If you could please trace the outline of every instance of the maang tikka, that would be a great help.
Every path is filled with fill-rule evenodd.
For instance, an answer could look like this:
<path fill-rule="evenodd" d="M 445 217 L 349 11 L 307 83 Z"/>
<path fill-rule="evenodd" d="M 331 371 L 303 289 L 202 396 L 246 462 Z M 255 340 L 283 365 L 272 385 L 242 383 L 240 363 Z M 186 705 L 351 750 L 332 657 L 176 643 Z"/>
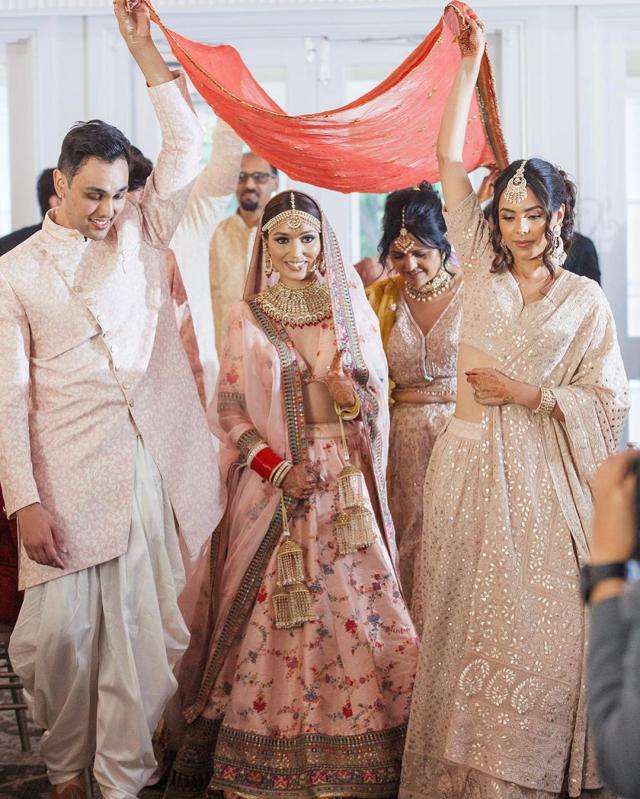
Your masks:
<path fill-rule="evenodd" d="M 505 202 L 516 205 L 524 202 L 527 196 L 527 183 L 524 172 L 527 161 L 523 160 L 518 168 L 507 184 L 502 196 Z"/>
<path fill-rule="evenodd" d="M 406 221 L 405 216 L 406 210 L 406 206 L 403 206 L 401 214 L 401 227 L 399 235 L 394 241 L 394 245 L 406 255 L 413 250 L 415 246 L 415 242 L 411 237 L 406 227 Z"/>
<path fill-rule="evenodd" d="M 291 230 L 297 230 L 302 227 L 305 223 L 312 227 L 316 232 L 321 233 L 321 222 L 314 216 L 304 211 L 297 209 L 295 205 L 295 196 L 294 192 L 290 192 L 290 208 L 280 213 L 275 216 L 262 226 L 262 233 L 267 233 L 282 222 L 287 222 L 287 227 Z"/>

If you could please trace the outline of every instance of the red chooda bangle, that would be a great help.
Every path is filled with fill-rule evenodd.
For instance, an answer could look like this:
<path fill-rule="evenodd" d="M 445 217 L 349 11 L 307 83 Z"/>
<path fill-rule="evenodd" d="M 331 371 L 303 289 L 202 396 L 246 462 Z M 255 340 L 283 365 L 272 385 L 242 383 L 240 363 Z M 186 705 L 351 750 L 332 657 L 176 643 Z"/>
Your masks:
<path fill-rule="evenodd" d="M 252 459 L 250 468 L 254 470 L 259 476 L 265 480 L 269 480 L 274 471 L 283 461 L 271 448 L 265 447 L 258 452 Z"/>

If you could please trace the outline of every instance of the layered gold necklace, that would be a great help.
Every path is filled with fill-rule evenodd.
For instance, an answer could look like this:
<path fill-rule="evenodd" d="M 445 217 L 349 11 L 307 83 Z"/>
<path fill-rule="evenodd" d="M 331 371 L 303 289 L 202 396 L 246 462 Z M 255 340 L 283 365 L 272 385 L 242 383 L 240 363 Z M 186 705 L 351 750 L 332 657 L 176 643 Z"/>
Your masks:
<path fill-rule="evenodd" d="M 419 288 L 414 287 L 406 281 L 404 281 L 404 289 L 407 295 L 412 299 L 419 302 L 429 302 L 446 293 L 450 289 L 453 277 L 442 265 L 437 274 L 427 283 L 423 287 Z"/>
<path fill-rule="evenodd" d="M 332 310 L 328 286 L 316 276 L 311 281 L 303 283 L 300 287 L 292 288 L 285 285 L 280 281 L 269 287 L 257 296 L 255 301 L 265 314 L 274 320 L 289 326 L 298 327 L 313 325 L 332 316 Z"/>

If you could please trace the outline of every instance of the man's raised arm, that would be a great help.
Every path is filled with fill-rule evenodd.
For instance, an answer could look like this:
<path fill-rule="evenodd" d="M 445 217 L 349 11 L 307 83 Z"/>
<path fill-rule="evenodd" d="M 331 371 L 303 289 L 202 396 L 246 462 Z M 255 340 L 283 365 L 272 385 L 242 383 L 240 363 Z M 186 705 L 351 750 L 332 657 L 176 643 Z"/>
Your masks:
<path fill-rule="evenodd" d="M 181 73 L 172 74 L 151 37 L 149 10 L 139 2 L 127 5 L 126 0 L 114 0 L 114 10 L 122 37 L 145 78 L 161 130 L 162 144 L 155 168 L 146 185 L 139 206 L 142 213 L 146 237 L 154 246 L 167 246 L 183 214 L 193 182 L 199 171 L 199 160 L 202 135 L 200 126 L 189 99 L 185 78 Z"/>

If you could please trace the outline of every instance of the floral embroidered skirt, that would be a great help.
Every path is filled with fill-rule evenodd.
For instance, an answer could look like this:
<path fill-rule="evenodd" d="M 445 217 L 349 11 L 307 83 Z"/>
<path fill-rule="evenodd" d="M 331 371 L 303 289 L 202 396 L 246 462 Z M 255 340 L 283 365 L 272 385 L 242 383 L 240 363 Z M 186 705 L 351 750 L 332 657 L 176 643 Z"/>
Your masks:
<path fill-rule="evenodd" d="M 386 544 L 378 530 L 376 542 L 364 550 L 348 555 L 338 554 L 335 533 L 337 477 L 345 464 L 337 424 L 309 425 L 306 431 L 310 458 L 322 481 L 304 515 L 291 514 L 291 536 L 302 546 L 316 620 L 293 629 L 276 629 L 271 597 L 276 587 L 276 545 L 265 554 L 260 585 L 240 631 L 228 642 L 224 660 L 212 683 L 204 711 L 190 726 L 171 775 L 166 797 L 216 796 L 221 790 L 254 797 L 396 797 L 398 790 L 401 761 L 417 658 L 417 640 Z M 365 473 L 367 486 L 372 486 L 370 461 L 360 423 L 346 424 L 351 461 Z"/>

